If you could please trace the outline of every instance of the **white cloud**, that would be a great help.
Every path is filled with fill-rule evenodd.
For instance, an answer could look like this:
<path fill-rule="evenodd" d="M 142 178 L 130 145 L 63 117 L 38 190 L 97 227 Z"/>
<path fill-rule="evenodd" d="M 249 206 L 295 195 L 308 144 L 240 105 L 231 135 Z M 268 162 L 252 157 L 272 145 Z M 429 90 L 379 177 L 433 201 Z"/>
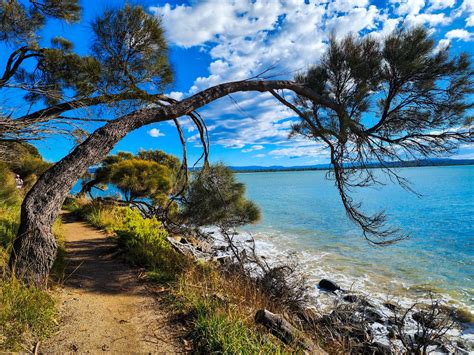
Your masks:
<path fill-rule="evenodd" d="M 429 3 L 430 4 L 429 9 L 431 11 L 438 10 L 442 10 L 448 8 L 450 8 L 454 6 L 456 2 L 456 0 L 430 0 Z"/>
<path fill-rule="evenodd" d="M 165 136 L 165 134 L 159 131 L 161 130 L 155 128 L 151 128 L 153 129 L 147 131 L 147 134 L 151 136 L 152 137 L 156 138 L 158 137 Z"/>
<path fill-rule="evenodd" d="M 329 155 L 325 145 L 316 143 L 312 144 L 307 143 L 302 145 L 285 148 L 276 149 L 269 152 L 269 155 L 280 157 L 298 158 L 301 157 L 324 158 L 327 158 Z"/>
<path fill-rule="evenodd" d="M 473 27 L 474 25 L 474 14 L 470 16 L 466 19 L 466 27 Z"/>
<path fill-rule="evenodd" d="M 206 0 L 194 4 L 193 6 L 181 5 L 173 7 L 167 4 L 162 7 L 151 7 L 150 9 L 156 16 L 162 16 L 163 22 L 166 28 L 172 28 L 173 30 L 167 32 L 168 38 L 174 43 L 186 47 L 202 44 L 209 41 L 217 41 L 220 35 L 227 37 L 240 37 L 252 34 L 257 31 L 273 29 L 274 25 L 278 19 L 280 4 L 270 0 L 264 0 L 253 3 L 249 1 L 216 1 Z"/>
<path fill-rule="evenodd" d="M 181 92 L 174 91 L 166 95 L 169 97 L 175 100 L 177 100 L 179 101 L 183 99 L 184 95 L 184 94 L 185 93 Z"/>
<path fill-rule="evenodd" d="M 411 16 L 407 16 L 406 22 L 414 26 L 424 25 L 435 26 L 444 26 L 448 25 L 452 22 L 452 18 L 447 16 L 443 13 L 437 13 L 435 14 L 427 13 L 420 14 Z"/>
<path fill-rule="evenodd" d="M 258 150 L 260 150 L 264 149 L 264 146 L 262 145 L 254 145 L 250 147 L 242 150 L 243 153 L 246 153 Z"/>
<path fill-rule="evenodd" d="M 474 34 L 467 31 L 463 29 L 455 29 L 446 33 L 446 37 L 448 40 L 457 39 L 463 41 L 470 41 L 474 38 Z"/>
<path fill-rule="evenodd" d="M 331 31 L 339 37 L 351 33 L 362 35 L 370 33 L 381 38 L 397 28 L 402 22 L 411 25 L 427 25 L 432 32 L 448 25 L 460 16 L 473 16 L 472 24 L 474 24 L 474 0 L 464 0 L 462 5 L 456 5 L 456 0 L 390 0 L 388 5 L 380 6 L 369 0 L 224 0 L 190 1 L 191 5 L 167 5 L 151 7 L 151 11 L 162 19 L 170 44 L 187 48 L 196 46 L 211 58 L 207 74 L 197 78 L 186 93 L 172 92 L 173 97 L 178 100 L 205 88 L 227 81 L 248 79 L 271 67 L 275 68 L 269 73 L 276 78 L 291 78 L 294 74 L 317 62 L 327 46 L 328 35 Z M 280 147 L 271 156 L 300 156 L 305 149 L 310 149 L 311 154 L 316 153 L 315 148 L 304 146 L 296 139 L 288 140 L 288 132 L 295 114 L 281 105 L 269 94 L 248 93 L 231 95 L 238 105 L 228 98 L 224 98 L 205 107 L 199 111 L 207 123 L 215 128 L 211 135 L 211 143 L 248 152 L 253 151 L 252 146 L 273 145 Z M 453 38 L 466 40 L 465 33 L 451 32 L 450 37 L 446 37 L 439 42 L 439 46 L 448 45 Z M 188 120 L 183 125 L 184 131 L 193 132 L 194 127 Z M 193 135 L 187 141 L 197 141 L 199 136 Z M 469 17 L 465 23 L 472 23 Z"/>
<path fill-rule="evenodd" d="M 379 13 L 377 7 L 372 5 L 368 9 L 364 8 L 355 8 L 351 10 L 346 14 L 333 18 L 327 21 L 327 26 L 330 31 L 335 33 L 338 38 L 343 37 L 350 33 L 356 33 L 364 29 L 375 29 L 376 27 L 375 21 L 378 17 Z"/>
<path fill-rule="evenodd" d="M 423 0 L 391 0 L 390 2 L 396 5 L 395 11 L 393 11 L 397 14 L 402 15 L 417 15 L 425 5 L 425 1 Z"/>
<path fill-rule="evenodd" d="M 474 1 L 470 0 L 464 0 L 459 8 L 457 8 L 454 12 L 454 17 L 459 17 L 464 15 L 467 17 L 465 18 L 466 26 L 464 27 L 470 27 L 474 26 Z"/>
<path fill-rule="evenodd" d="M 453 159 L 474 159 L 474 152 L 470 152 L 472 153 L 458 154 L 451 157 Z"/>

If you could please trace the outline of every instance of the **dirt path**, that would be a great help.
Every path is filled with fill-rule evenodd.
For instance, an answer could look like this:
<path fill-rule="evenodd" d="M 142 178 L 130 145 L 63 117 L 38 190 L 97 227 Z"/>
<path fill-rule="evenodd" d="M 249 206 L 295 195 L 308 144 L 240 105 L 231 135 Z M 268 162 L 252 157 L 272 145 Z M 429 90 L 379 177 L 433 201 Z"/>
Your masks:
<path fill-rule="evenodd" d="M 66 243 L 66 260 L 67 264 L 66 275 L 70 275 L 66 280 L 60 292 L 60 320 L 59 331 L 45 343 L 41 344 L 40 351 L 47 353 L 52 352 L 61 353 L 74 351 L 83 352 L 100 352 L 105 351 L 135 353 L 173 353 L 182 352 L 182 344 L 179 338 L 179 329 L 170 325 L 168 314 L 146 287 L 138 281 L 137 271 L 132 269 L 113 255 L 114 251 L 114 243 L 102 233 L 82 222 L 74 221 L 68 213 L 63 215 Z"/>

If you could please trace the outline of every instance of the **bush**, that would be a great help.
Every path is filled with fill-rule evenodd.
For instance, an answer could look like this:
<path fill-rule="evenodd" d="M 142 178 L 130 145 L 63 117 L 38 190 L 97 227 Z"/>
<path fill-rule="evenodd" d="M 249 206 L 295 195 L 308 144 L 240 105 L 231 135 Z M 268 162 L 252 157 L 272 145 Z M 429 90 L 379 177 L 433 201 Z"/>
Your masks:
<path fill-rule="evenodd" d="M 125 212 L 125 208 L 118 207 L 114 206 L 97 203 L 93 203 L 80 206 L 75 212 L 91 224 L 96 227 L 104 230 L 108 233 L 112 234 L 118 229 L 122 227 Z"/>
<path fill-rule="evenodd" d="M 3 204 L 4 205 L 0 204 L 0 249 L 3 248 L 6 253 L 10 251 L 12 246 L 13 241 L 16 236 L 19 225 L 19 221 L 20 209 L 19 205 L 13 205 L 11 206 Z"/>
<path fill-rule="evenodd" d="M 17 205 L 20 201 L 20 195 L 15 183 L 14 176 L 15 175 L 8 167 L 4 162 L 0 162 L 0 205 L 12 206 Z"/>
<path fill-rule="evenodd" d="M 190 184 L 185 194 L 183 213 L 183 217 L 191 224 L 195 226 L 217 225 L 230 227 L 241 226 L 250 223 L 256 223 L 260 218 L 260 211 L 254 203 L 245 198 L 245 185 L 237 182 L 234 173 L 228 168 L 222 164 L 216 164 L 209 167 L 195 175 Z"/>
<path fill-rule="evenodd" d="M 124 216 L 121 225 L 115 230 L 118 240 L 118 244 L 120 248 L 126 251 L 126 257 L 128 261 L 135 265 L 143 266 L 155 270 L 174 270 L 178 265 L 180 259 L 171 246 L 166 240 L 167 234 L 161 223 L 155 218 L 143 218 L 137 210 L 126 208 L 124 211 Z"/>
<path fill-rule="evenodd" d="M 166 241 L 167 233 L 162 224 L 155 218 L 143 218 L 139 211 L 128 207 L 122 207 L 98 203 L 97 202 L 78 207 L 73 207 L 77 213 L 93 225 L 106 231 L 116 236 L 119 248 L 123 250 L 126 260 L 134 265 L 145 267 L 149 269 L 149 278 L 158 280 L 175 279 L 173 275 L 185 262 L 184 258 L 180 257 L 172 248 L 170 244 Z M 76 206 L 76 204 L 71 203 L 70 206 Z"/>
<path fill-rule="evenodd" d="M 254 331 L 244 324 L 242 319 L 237 316 L 233 317 L 217 312 L 212 305 L 207 304 L 203 304 L 196 308 L 197 313 L 193 335 L 195 339 L 195 345 L 198 351 L 205 353 L 234 354 L 273 354 L 281 352 L 279 347 L 268 341 L 260 334 Z"/>

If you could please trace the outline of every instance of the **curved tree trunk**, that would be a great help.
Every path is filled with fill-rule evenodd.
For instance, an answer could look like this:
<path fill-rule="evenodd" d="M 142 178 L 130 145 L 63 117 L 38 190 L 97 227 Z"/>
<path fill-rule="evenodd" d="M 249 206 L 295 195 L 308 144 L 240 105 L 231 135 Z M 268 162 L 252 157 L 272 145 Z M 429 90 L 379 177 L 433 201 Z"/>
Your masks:
<path fill-rule="evenodd" d="M 99 163 L 109 153 L 116 143 L 133 130 L 151 123 L 174 119 L 186 115 L 212 101 L 232 93 L 244 91 L 266 91 L 282 89 L 289 89 L 324 105 L 331 107 L 331 103 L 325 101 L 308 89 L 292 81 L 259 81 L 255 80 L 226 83 L 212 87 L 178 103 L 162 107 L 142 109 L 128 114 L 108 123 L 97 130 L 86 140 L 60 161 L 42 175 L 24 199 L 21 210 L 21 222 L 19 230 L 10 259 L 10 266 L 18 276 L 29 282 L 37 284 L 44 284 L 47 280 L 51 268 L 56 256 L 57 247 L 51 228 L 54 221 L 58 215 L 65 198 L 80 176 L 84 174 L 89 166 Z"/>

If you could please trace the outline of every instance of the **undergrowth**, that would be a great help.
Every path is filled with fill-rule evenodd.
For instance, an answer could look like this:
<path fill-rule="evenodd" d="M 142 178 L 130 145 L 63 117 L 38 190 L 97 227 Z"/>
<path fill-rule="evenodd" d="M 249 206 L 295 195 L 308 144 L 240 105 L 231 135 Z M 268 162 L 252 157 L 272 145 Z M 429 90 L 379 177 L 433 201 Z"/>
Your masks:
<path fill-rule="evenodd" d="M 7 265 L 12 246 L 19 224 L 19 205 L 0 205 L 0 351 L 30 351 L 33 343 L 49 336 L 55 325 L 56 308 L 54 298 L 51 293 L 33 286 L 26 286 L 13 275 L 8 272 Z M 56 222 L 53 231 L 59 235 L 61 230 L 61 222 Z"/>
<path fill-rule="evenodd" d="M 101 228 L 114 235 L 128 263 L 147 268 L 147 279 L 165 286 L 169 291 L 167 298 L 175 313 L 185 320 L 190 329 L 189 336 L 193 342 L 194 350 L 199 353 L 246 354 L 275 354 L 286 353 L 296 350 L 286 346 L 260 326 L 255 323 L 254 317 L 257 310 L 263 308 L 277 310 L 259 290 L 256 284 L 236 274 L 223 276 L 214 265 L 196 262 L 176 252 L 166 240 L 167 234 L 160 221 L 153 219 L 144 219 L 138 211 L 129 208 L 113 206 L 96 203 L 83 204 L 70 202 L 68 208 L 81 216 L 95 226 Z"/>
<path fill-rule="evenodd" d="M 55 325 L 56 310 L 54 297 L 49 293 L 33 286 L 27 287 L 12 275 L 3 277 L 0 283 L 0 349 L 13 351 L 17 350 L 30 351 L 32 343 L 47 338 L 51 333 Z"/>
<path fill-rule="evenodd" d="M 0 296 L 0 351 L 17 351 L 30 352 L 35 342 L 44 339 L 50 335 L 55 326 L 56 309 L 55 300 L 51 292 L 32 286 L 27 286 L 8 271 L 8 260 L 19 225 L 21 199 L 22 195 L 15 186 L 14 175 L 6 168 L 5 164 L 0 163 Z M 59 220 L 53 225 L 53 233 L 57 236 L 59 247 L 58 257 L 54 270 L 60 270 L 64 252 L 62 226 Z"/>

